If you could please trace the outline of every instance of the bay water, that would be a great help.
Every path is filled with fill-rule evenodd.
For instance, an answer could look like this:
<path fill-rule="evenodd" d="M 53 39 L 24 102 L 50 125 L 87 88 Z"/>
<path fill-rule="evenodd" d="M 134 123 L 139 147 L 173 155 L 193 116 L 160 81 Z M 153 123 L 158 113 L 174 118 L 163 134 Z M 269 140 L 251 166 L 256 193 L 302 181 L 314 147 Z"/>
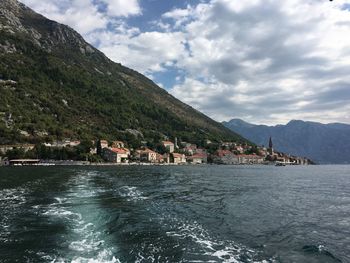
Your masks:
<path fill-rule="evenodd" d="M 198 262 L 350 262 L 350 166 L 295 166 L 285 167 L 263 166 L 226 166 L 207 165 L 203 166 L 143 166 L 85 167 L 0 167 L 0 262 Z"/>

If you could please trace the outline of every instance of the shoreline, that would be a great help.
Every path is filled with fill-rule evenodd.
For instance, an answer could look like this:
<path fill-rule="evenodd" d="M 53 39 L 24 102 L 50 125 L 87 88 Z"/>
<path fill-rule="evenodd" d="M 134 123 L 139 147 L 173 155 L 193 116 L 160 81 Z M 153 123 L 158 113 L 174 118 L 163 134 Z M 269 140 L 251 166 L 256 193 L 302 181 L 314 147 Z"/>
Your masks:
<path fill-rule="evenodd" d="M 125 166 L 210 166 L 214 165 L 223 166 L 278 166 L 274 162 L 264 163 L 251 163 L 229 164 L 207 163 L 143 163 L 139 162 L 131 163 L 97 163 L 82 161 L 50 161 L 48 162 L 43 162 L 32 164 L 15 164 L 9 165 L 10 164 L 1 165 L 0 163 L 0 167 L 24 167 L 22 166 L 28 167 L 28 166 L 32 167 L 36 167 L 41 166 L 39 167 L 60 166 L 83 166 L 102 167 Z M 305 165 L 295 164 L 287 164 L 282 167 L 295 166 L 309 166 L 310 164 Z"/>

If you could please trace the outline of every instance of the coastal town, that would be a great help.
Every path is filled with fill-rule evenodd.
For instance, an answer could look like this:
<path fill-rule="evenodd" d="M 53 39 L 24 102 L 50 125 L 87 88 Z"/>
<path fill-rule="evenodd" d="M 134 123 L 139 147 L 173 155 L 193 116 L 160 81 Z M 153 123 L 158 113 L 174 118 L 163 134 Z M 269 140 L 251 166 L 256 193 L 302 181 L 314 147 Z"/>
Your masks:
<path fill-rule="evenodd" d="M 49 143 L 45 143 L 39 146 L 32 144 L 0 145 L 0 165 L 4 166 L 39 165 L 116 165 L 165 165 L 208 164 L 241 165 L 273 164 L 277 166 L 294 165 L 305 165 L 312 164 L 312 161 L 306 158 L 294 156 L 276 151 L 273 147 L 272 139 L 270 138 L 268 147 L 243 144 L 232 142 L 223 142 L 215 144 L 208 140 L 206 144 L 214 147 L 199 147 L 195 144 L 186 142 L 178 142 L 176 137 L 174 141 L 168 140 L 161 141 L 157 149 L 152 149 L 146 145 L 136 149 L 128 148 L 126 144 L 122 141 L 108 141 L 103 139 L 91 142 L 87 149 L 88 153 L 81 160 L 71 159 L 66 157 L 50 159 L 39 157 L 38 151 L 53 151 L 72 150 L 81 146 L 82 142 L 78 140 L 66 140 Z M 22 154 L 13 157 L 13 152 Z M 37 158 L 22 158 L 27 156 L 35 157 Z"/>

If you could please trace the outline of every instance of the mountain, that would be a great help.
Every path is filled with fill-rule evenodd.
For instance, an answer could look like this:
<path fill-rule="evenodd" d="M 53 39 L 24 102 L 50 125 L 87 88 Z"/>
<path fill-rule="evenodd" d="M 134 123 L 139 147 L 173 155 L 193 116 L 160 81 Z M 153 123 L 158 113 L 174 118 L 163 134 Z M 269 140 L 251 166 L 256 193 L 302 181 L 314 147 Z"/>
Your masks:
<path fill-rule="evenodd" d="M 318 163 L 332 163 L 337 164 L 350 163 L 350 125 L 337 123 L 331 124 L 323 124 L 315 122 L 306 122 L 298 120 L 291 120 L 288 124 L 284 125 L 271 126 L 250 124 L 239 119 L 233 119 L 232 121 L 222 123 L 227 127 L 255 143 L 259 145 L 268 145 L 269 137 L 271 136 L 276 150 L 299 156 L 304 156 L 309 158 Z"/>
<path fill-rule="evenodd" d="M 86 42 L 79 34 L 69 27 L 50 20 L 37 13 L 15 0 L 1 0 L 0 13 L 0 144 L 28 141 L 37 142 L 57 138 L 94 139 L 92 138 L 121 139 L 137 144 L 142 140 L 153 142 L 165 137 L 177 137 L 185 141 L 202 142 L 207 139 L 214 141 L 224 140 L 235 141 L 245 141 L 244 139 L 217 122 L 178 100 L 140 73 L 111 61 L 102 53 Z"/>

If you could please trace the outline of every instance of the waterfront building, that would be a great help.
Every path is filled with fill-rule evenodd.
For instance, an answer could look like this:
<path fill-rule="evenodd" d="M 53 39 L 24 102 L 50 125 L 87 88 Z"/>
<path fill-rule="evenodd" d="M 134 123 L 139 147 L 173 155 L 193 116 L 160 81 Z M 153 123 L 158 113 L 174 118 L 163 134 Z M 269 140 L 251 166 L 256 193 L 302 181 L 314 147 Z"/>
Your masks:
<path fill-rule="evenodd" d="M 196 164 L 202 164 L 207 163 L 207 157 L 208 157 L 206 153 L 197 153 L 193 155 L 188 157 L 187 159 L 189 163 Z"/>
<path fill-rule="evenodd" d="M 118 163 L 127 163 L 129 158 L 130 152 L 128 149 L 124 148 L 104 148 L 103 151 L 103 157 L 107 162 Z"/>
<path fill-rule="evenodd" d="M 162 144 L 167 150 L 169 153 L 173 153 L 175 148 L 174 142 L 173 144 L 171 141 L 163 141 Z"/>
<path fill-rule="evenodd" d="M 124 142 L 120 141 L 113 141 L 112 144 L 112 148 L 124 148 L 125 146 Z"/>
<path fill-rule="evenodd" d="M 181 164 L 186 163 L 186 158 L 184 154 L 176 153 L 172 153 L 171 155 L 171 159 L 172 163 L 177 164 Z"/>
<path fill-rule="evenodd" d="M 140 153 L 140 160 L 141 162 L 145 162 L 156 163 L 157 161 L 157 153 L 147 148 L 143 150 Z"/>

